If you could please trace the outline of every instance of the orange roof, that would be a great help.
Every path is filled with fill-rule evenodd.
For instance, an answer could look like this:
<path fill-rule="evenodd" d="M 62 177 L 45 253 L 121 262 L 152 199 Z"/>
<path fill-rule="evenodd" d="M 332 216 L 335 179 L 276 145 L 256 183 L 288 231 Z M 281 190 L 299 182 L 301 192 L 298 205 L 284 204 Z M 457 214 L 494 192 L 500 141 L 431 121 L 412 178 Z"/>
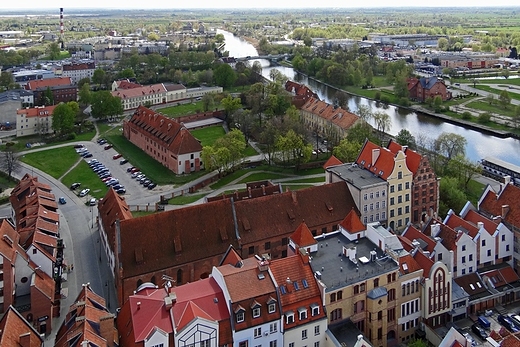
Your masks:
<path fill-rule="evenodd" d="M 219 265 L 220 266 L 226 264 L 232 265 L 233 266 L 237 266 L 237 264 L 243 260 L 242 258 L 235 249 L 232 245 L 230 245 Z"/>
<path fill-rule="evenodd" d="M 26 117 L 43 117 L 52 116 L 53 112 L 57 105 L 54 105 L 50 106 L 42 106 L 31 108 L 26 108 L 17 110 L 17 114 L 25 114 Z"/>
<path fill-rule="evenodd" d="M 406 156 L 406 163 L 408 168 L 414 176 L 418 171 L 421 160 L 421 156 L 419 153 L 412 150 L 410 148 L 401 146 L 401 145 L 393 140 L 390 140 L 387 147 L 392 153 L 397 154 L 401 150 L 403 150 Z"/>
<path fill-rule="evenodd" d="M 496 289 L 505 285 L 514 283 L 520 280 L 520 278 L 513 269 L 509 266 L 504 266 L 506 267 L 491 270 L 484 272 L 479 273 L 482 276 L 487 276 L 490 280 Z"/>
<path fill-rule="evenodd" d="M 323 166 L 324 169 L 326 169 L 329 167 L 343 164 L 338 158 L 333 155 L 325 162 L 325 163 Z"/>
<path fill-rule="evenodd" d="M 127 204 L 125 199 L 115 192 L 113 188 L 110 188 L 104 198 L 99 202 L 98 207 L 99 215 L 102 215 L 101 222 L 103 225 L 103 229 L 107 236 L 109 246 L 112 251 L 115 252 L 116 224 L 116 220 L 123 221 L 121 220 L 133 219 L 132 214 Z"/>
<path fill-rule="evenodd" d="M 350 128 L 358 122 L 360 118 L 356 115 L 350 112 L 339 107 L 335 107 L 327 103 L 316 98 L 311 97 L 302 107 L 302 110 L 313 114 L 328 121 L 338 127 L 344 130 L 348 130 Z"/>
<path fill-rule="evenodd" d="M 394 154 L 388 149 L 377 145 L 367 140 L 364 145 L 356 161 L 357 164 L 361 167 L 368 170 L 374 174 L 381 177 L 382 179 L 387 180 L 388 176 L 393 172 L 395 162 L 394 158 Z"/>
<path fill-rule="evenodd" d="M 418 265 L 424 270 L 423 273 L 423 277 L 429 278 L 430 274 L 431 267 L 433 266 L 434 262 L 423 253 L 420 251 L 418 251 L 414 253 L 414 258 Z"/>
<path fill-rule="evenodd" d="M 424 250 L 426 251 L 433 252 L 434 248 L 435 248 L 436 242 L 430 237 L 424 234 L 415 228 L 415 227 L 411 225 L 406 228 L 407 229 L 403 232 L 402 236 L 406 237 L 409 241 L 417 240 L 421 240 L 425 242 L 427 245 Z"/>
<path fill-rule="evenodd" d="M 119 80 L 117 81 L 116 82 L 117 88 L 118 90 L 125 89 L 123 90 L 137 88 L 142 87 L 142 85 L 135 83 L 131 82 L 128 80 Z"/>
<path fill-rule="evenodd" d="M 399 263 L 400 271 L 402 274 L 406 274 L 415 272 L 421 269 L 423 269 L 422 268 L 413 257 L 412 255 L 408 254 L 401 257 L 399 257 Z"/>
<path fill-rule="evenodd" d="M 215 320 L 210 316 L 203 310 L 201 308 L 191 301 L 189 301 L 185 306 L 184 310 L 179 319 L 176 325 L 176 330 L 179 331 L 183 329 L 184 327 L 197 318 L 202 318 L 211 321 Z"/>
<path fill-rule="evenodd" d="M 504 217 L 504 221 L 509 224 L 520 228 L 520 208 L 519 206 L 520 188 L 508 183 L 498 195 L 490 189 L 479 205 L 479 209 L 493 216 L 502 216 L 503 206 L 508 206 L 507 212 Z"/>
<path fill-rule="evenodd" d="M 492 235 L 494 234 L 498 227 L 497 223 L 491 220 L 474 210 L 470 209 L 466 215 L 465 215 L 464 219 L 469 222 L 476 226 L 478 225 L 478 222 L 482 222 L 484 225 L 484 227 L 489 234 Z"/>
<path fill-rule="evenodd" d="M 21 346 L 22 335 L 27 343 L 23 344 L 24 347 L 38 347 L 43 346 L 43 340 L 39 334 L 25 318 L 13 307 L 9 305 L 4 315 L 0 320 L 0 345 L 5 347 L 16 346 Z"/>
<path fill-rule="evenodd" d="M 352 209 L 343 220 L 340 224 L 340 226 L 348 232 L 351 233 L 357 233 L 367 229 L 363 223 L 362 223 L 357 213 Z"/>
<path fill-rule="evenodd" d="M 67 86 L 72 85 L 72 82 L 70 77 L 54 77 L 56 78 L 52 78 L 37 80 L 33 80 L 28 82 L 26 86 L 26 90 L 31 90 L 44 89 L 48 87 L 52 89 L 52 87 L 61 86 Z"/>
<path fill-rule="evenodd" d="M 476 237 L 478 233 L 478 229 L 474 224 L 470 223 L 458 216 L 453 213 L 449 215 L 448 215 L 446 223 L 446 225 L 456 231 L 460 230 L 467 231 L 469 235 L 472 239 Z"/>
<path fill-rule="evenodd" d="M 500 346 L 503 347 L 520 347 L 520 339 L 515 335 L 510 334 L 504 338 Z"/>
<path fill-rule="evenodd" d="M 157 84 L 132 88 L 130 89 L 118 90 L 111 92 L 112 96 L 116 96 L 124 100 L 127 99 L 143 96 L 160 94 L 168 92 L 167 91 L 164 85 L 161 83 Z"/>
<path fill-rule="evenodd" d="M 303 248 L 309 246 L 317 244 L 317 242 L 314 238 L 310 230 L 305 223 L 306 222 L 302 222 L 297 228 L 294 232 L 290 237 L 293 242 L 299 247 Z"/>

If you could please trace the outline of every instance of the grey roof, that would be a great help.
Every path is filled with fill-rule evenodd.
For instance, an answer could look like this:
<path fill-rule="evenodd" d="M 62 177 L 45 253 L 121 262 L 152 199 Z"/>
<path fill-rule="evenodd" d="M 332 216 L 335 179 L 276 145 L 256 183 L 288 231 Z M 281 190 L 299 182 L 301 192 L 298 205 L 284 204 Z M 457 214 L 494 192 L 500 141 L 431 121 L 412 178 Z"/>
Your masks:
<path fill-rule="evenodd" d="M 439 81 L 437 77 L 422 77 L 420 80 L 420 82 L 423 88 L 426 89 L 430 89 Z"/>
<path fill-rule="evenodd" d="M 377 287 L 371 290 L 367 293 L 367 297 L 373 300 L 387 295 L 388 293 L 387 289 L 384 287 Z"/>
<path fill-rule="evenodd" d="M 347 347 L 355 346 L 358 336 L 363 334 L 350 319 L 348 319 L 329 326 L 328 329 L 333 336 L 332 341 L 335 337 L 336 346 L 340 345 L 343 346 L 349 346 Z M 365 339 L 364 345 L 371 347 L 373 344 L 367 343 L 367 339 Z"/>
<path fill-rule="evenodd" d="M 469 299 L 469 294 L 460 286 L 454 281 L 452 281 L 452 301 L 455 302 L 461 300 L 466 300 L 468 297 Z"/>
<path fill-rule="evenodd" d="M 321 276 L 321 280 L 326 286 L 326 292 L 334 291 L 338 289 L 385 273 L 389 273 L 398 269 L 397 263 L 390 257 L 385 255 L 381 249 L 367 238 L 363 238 L 353 241 L 348 240 L 345 236 L 338 232 L 328 236 L 317 238 L 318 246 L 318 251 L 311 254 L 311 266 L 314 272 L 319 272 Z M 343 247 L 348 248 L 356 247 L 356 256 L 357 264 L 355 264 L 343 255 Z M 376 259 L 372 261 L 370 251 L 376 251 Z M 363 257 L 367 258 L 368 262 L 364 263 L 359 259 Z"/>
<path fill-rule="evenodd" d="M 24 89 L 12 89 L 14 90 L 9 90 L 2 93 L 0 93 L 0 102 L 13 101 L 19 101 L 20 98 L 24 96 L 29 96 L 33 95 L 33 93 Z"/>
<path fill-rule="evenodd" d="M 331 172 L 340 177 L 344 180 L 358 189 L 367 188 L 371 186 L 382 185 L 386 185 L 386 181 L 379 177 L 374 175 L 369 171 L 359 167 L 354 163 L 348 163 L 327 168 L 327 171 Z"/>

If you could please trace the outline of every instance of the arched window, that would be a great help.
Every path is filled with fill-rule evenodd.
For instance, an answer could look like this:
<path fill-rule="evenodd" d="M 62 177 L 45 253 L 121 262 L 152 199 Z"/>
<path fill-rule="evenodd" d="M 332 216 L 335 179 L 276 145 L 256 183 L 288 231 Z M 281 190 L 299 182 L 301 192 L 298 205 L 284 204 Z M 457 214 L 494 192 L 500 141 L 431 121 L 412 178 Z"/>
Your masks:
<path fill-rule="evenodd" d="M 176 284 L 177 286 L 182 284 L 183 282 L 183 273 L 182 269 L 178 269 L 177 273 L 177 277 Z"/>

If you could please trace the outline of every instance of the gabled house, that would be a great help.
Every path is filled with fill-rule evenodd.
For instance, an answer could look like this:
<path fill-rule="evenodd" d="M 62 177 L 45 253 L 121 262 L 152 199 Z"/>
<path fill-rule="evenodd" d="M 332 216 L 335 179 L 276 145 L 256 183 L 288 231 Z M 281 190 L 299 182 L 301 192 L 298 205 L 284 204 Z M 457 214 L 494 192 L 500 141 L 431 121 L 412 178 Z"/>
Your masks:
<path fill-rule="evenodd" d="M 301 119 L 306 127 L 315 132 L 319 135 L 335 142 L 337 142 L 346 137 L 349 129 L 362 121 L 358 116 L 348 111 L 336 106 L 331 105 L 314 97 L 310 97 L 300 109 L 300 113 Z"/>
<path fill-rule="evenodd" d="M 83 284 L 82 288 L 75 301 L 70 307 L 66 316 L 56 335 L 54 347 L 61 347 L 90 345 L 112 347 L 120 346 L 117 332 L 115 325 L 115 315 L 109 312 L 106 306 L 105 300 L 91 289 L 89 284 Z"/>
<path fill-rule="evenodd" d="M 295 255 L 280 259 L 273 260 L 269 265 L 269 270 L 276 284 L 280 301 L 279 306 L 283 315 L 282 319 L 284 347 L 309 345 L 307 346 L 324 346 L 326 342 L 327 317 L 323 307 L 321 293 L 309 261 L 309 254 L 304 248 L 300 248 Z M 277 304 L 276 303 L 273 297 L 273 304 Z M 305 233 L 309 236 L 310 232 Z"/>
<path fill-rule="evenodd" d="M 282 315 L 279 304 L 280 300 L 276 286 L 269 272 L 269 261 L 265 259 L 247 258 L 236 263 L 228 262 L 225 257 L 221 266 L 213 267 L 212 276 L 222 289 L 225 300 L 229 304 L 228 309 L 232 321 L 233 347 L 244 347 L 261 345 L 270 346 L 283 346 L 283 340 L 281 320 Z"/>
<path fill-rule="evenodd" d="M 452 96 L 450 91 L 447 88 L 443 80 L 437 77 L 433 76 L 434 77 L 421 77 L 420 79 L 414 78 L 409 78 L 407 79 L 409 97 L 414 100 L 425 102 L 429 98 L 434 98 L 439 95 L 443 101 L 449 100 Z"/>
<path fill-rule="evenodd" d="M 388 208 L 387 225 L 393 230 L 402 231 L 411 220 L 411 209 L 412 191 L 413 173 L 408 167 L 406 150 L 403 148 L 393 151 L 387 148 L 379 146 L 367 140 L 366 140 L 355 163 L 360 167 L 366 170 L 371 174 L 382 179 L 387 182 L 388 186 L 387 202 Z"/>
<path fill-rule="evenodd" d="M 198 140 L 194 137 L 184 125 L 143 106 L 139 106 L 129 119 L 124 121 L 123 126 L 123 134 L 128 140 L 140 148 L 151 157 L 172 171 L 177 174 L 181 174 L 200 171 L 202 168 L 201 156 L 202 146 Z"/>
<path fill-rule="evenodd" d="M 44 343 L 43 339 L 35 328 L 12 306 L 9 306 L 0 320 L 0 345 L 3 346 L 37 347 L 41 347 Z"/>
<path fill-rule="evenodd" d="M 514 262 L 514 268 L 519 272 L 520 270 L 520 205 L 518 204 L 520 195 L 520 188 L 512 184 L 502 184 L 499 191 L 495 192 L 489 184 L 484 191 L 478 202 L 478 208 L 479 212 L 494 221 L 504 223 L 514 234 L 513 252 Z"/>
<path fill-rule="evenodd" d="M 318 95 L 314 92 L 307 86 L 293 81 L 288 80 L 285 84 L 285 90 L 292 94 L 292 104 L 296 106 L 299 109 L 306 103 L 308 99 L 312 98 L 320 100 L 319 99 Z"/>
<path fill-rule="evenodd" d="M 151 283 L 144 283 L 137 290 L 123 305 L 117 319 L 117 326 L 121 346 L 132 347 L 144 347 L 161 345 L 165 347 L 182 346 L 223 346 L 232 344 L 231 323 L 227 305 L 221 289 L 213 278 L 209 278 L 178 286 L 173 286 L 174 282 L 165 277 L 165 287 L 159 287 Z"/>

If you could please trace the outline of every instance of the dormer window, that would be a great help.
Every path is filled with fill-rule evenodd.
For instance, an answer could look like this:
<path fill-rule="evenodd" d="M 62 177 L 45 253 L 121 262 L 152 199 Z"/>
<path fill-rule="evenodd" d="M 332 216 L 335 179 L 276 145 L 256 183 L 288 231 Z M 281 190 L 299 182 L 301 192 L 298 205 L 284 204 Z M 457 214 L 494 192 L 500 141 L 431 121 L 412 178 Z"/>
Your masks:
<path fill-rule="evenodd" d="M 311 310 L 311 314 L 312 316 L 316 316 L 319 315 L 319 305 L 315 304 L 313 304 L 310 306 Z"/>
<path fill-rule="evenodd" d="M 260 317 L 261 313 L 261 306 L 255 299 L 252 304 L 251 306 L 253 318 L 257 318 Z"/>
<path fill-rule="evenodd" d="M 298 309 L 299 316 L 299 320 L 301 321 L 307 319 L 307 309 L 303 307 Z"/>
<path fill-rule="evenodd" d="M 274 313 L 276 311 L 276 307 L 275 303 L 272 303 L 268 305 L 268 313 Z"/>
<path fill-rule="evenodd" d="M 294 312 L 291 311 L 286 313 L 286 324 L 289 324 L 294 323 Z"/>
<path fill-rule="evenodd" d="M 236 319 L 237 323 L 243 322 L 244 320 L 244 312 L 245 311 L 241 310 L 240 311 L 236 313 Z"/>

